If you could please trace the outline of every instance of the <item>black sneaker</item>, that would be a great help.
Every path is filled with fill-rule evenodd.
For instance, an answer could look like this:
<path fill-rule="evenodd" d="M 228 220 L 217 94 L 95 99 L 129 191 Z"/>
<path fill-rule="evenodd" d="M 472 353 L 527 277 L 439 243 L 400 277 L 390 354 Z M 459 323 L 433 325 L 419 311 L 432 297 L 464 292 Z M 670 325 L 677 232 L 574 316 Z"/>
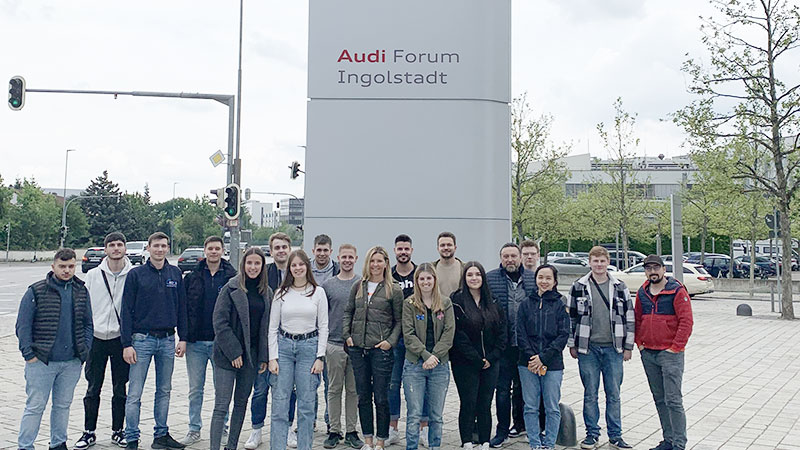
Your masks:
<path fill-rule="evenodd" d="M 667 441 L 663 440 L 657 446 L 650 449 L 651 450 L 673 450 L 673 447 L 671 443 Z"/>
<path fill-rule="evenodd" d="M 342 437 L 339 433 L 329 433 L 328 438 L 324 440 L 323 447 L 327 449 L 334 449 L 343 438 Z"/>
<path fill-rule="evenodd" d="M 509 430 L 508 437 L 512 438 L 516 438 L 527 434 L 525 428 L 521 428 L 516 426 L 514 427 L 513 427 Z"/>
<path fill-rule="evenodd" d="M 344 442 L 352 448 L 355 449 L 360 449 L 364 446 L 364 442 L 359 438 L 358 433 L 354 431 L 355 432 L 349 432 L 345 434 Z"/>
<path fill-rule="evenodd" d="M 77 450 L 83 450 L 96 444 L 96 435 L 94 431 L 85 431 L 75 444 L 74 448 Z"/>
<path fill-rule="evenodd" d="M 125 438 L 124 431 L 122 430 L 116 430 L 112 432 L 111 441 L 115 444 L 122 448 L 126 448 L 127 446 L 127 442 Z"/>
<path fill-rule="evenodd" d="M 598 438 L 594 436 L 586 436 L 586 437 L 580 444 L 580 448 L 585 450 L 589 450 L 594 449 L 597 447 L 598 443 Z"/>
<path fill-rule="evenodd" d="M 126 448 L 129 449 L 138 449 L 138 440 L 134 440 L 132 441 L 128 441 L 126 444 Z"/>
<path fill-rule="evenodd" d="M 502 447 L 504 443 L 508 442 L 508 438 L 509 437 L 498 434 L 496 436 L 491 439 L 489 443 L 491 448 L 498 448 Z"/>
<path fill-rule="evenodd" d="M 50 450 L 68 450 L 68 447 L 67 447 L 65 442 L 62 443 L 54 447 L 50 447 L 49 446 Z"/>
<path fill-rule="evenodd" d="M 617 437 L 619 438 L 613 438 L 609 439 L 609 444 L 612 448 L 619 449 L 632 449 L 633 447 L 622 439 L 622 437 Z"/>
<path fill-rule="evenodd" d="M 155 439 L 154 440 L 150 448 L 157 449 L 182 449 L 186 447 L 184 444 L 182 444 L 171 437 L 169 433 Z"/>

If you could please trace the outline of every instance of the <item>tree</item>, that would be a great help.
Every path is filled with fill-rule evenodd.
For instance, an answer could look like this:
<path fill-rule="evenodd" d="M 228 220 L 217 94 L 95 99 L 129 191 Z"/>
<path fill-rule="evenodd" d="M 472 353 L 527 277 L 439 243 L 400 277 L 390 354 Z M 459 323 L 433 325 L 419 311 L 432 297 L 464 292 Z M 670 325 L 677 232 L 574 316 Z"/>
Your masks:
<path fill-rule="evenodd" d="M 104 170 L 101 175 L 91 181 L 89 185 L 82 195 L 87 196 L 95 196 L 95 198 L 84 198 L 79 201 L 88 221 L 90 242 L 95 245 L 101 245 L 106 235 L 114 230 L 124 232 L 131 228 L 131 218 L 122 199 L 122 194 L 117 183 L 110 180 L 108 172 Z"/>
<path fill-rule="evenodd" d="M 17 204 L 11 206 L 9 215 L 12 229 L 12 236 L 11 240 L 15 249 L 23 249 L 44 250 L 58 247 L 59 229 L 61 221 L 61 207 L 57 204 L 55 196 L 45 194 L 34 180 L 23 179 L 17 182 Z"/>
<path fill-rule="evenodd" d="M 533 214 L 531 210 L 541 211 L 544 207 L 549 206 L 563 197 L 563 185 L 568 175 L 566 167 L 561 159 L 569 153 L 569 145 L 555 146 L 550 139 L 550 130 L 553 119 L 550 115 L 542 115 L 537 118 L 531 119 L 532 110 L 526 99 L 526 93 L 512 101 L 511 145 L 512 149 L 512 226 L 516 239 L 523 240 L 530 231 L 535 216 L 538 220 L 541 216 Z M 540 235 L 547 234 L 538 230 Z M 543 227 L 540 222 L 538 228 Z M 554 189 L 557 185 L 560 189 Z"/>
<path fill-rule="evenodd" d="M 614 103 L 614 123 L 611 130 L 607 129 L 604 123 L 598 123 L 597 129 L 604 146 L 608 150 L 610 157 L 610 163 L 604 171 L 610 179 L 610 183 L 597 183 L 596 194 L 599 200 L 599 205 L 607 205 L 608 209 L 604 211 L 606 216 L 620 234 L 620 241 L 623 245 L 624 263 L 620 269 L 627 268 L 629 245 L 628 238 L 632 233 L 636 234 L 644 229 L 644 217 L 649 213 L 645 199 L 646 190 L 644 184 L 638 180 L 631 166 L 631 159 L 635 156 L 639 141 L 634 134 L 636 116 L 624 111 L 622 99 L 618 97 Z"/>
<path fill-rule="evenodd" d="M 217 208 L 209 203 L 207 196 L 201 198 L 197 198 L 185 207 L 181 214 L 176 220 L 175 249 L 184 249 L 189 246 L 202 246 L 205 238 L 211 235 L 220 235 L 220 227 L 215 221 L 217 214 Z"/>
<path fill-rule="evenodd" d="M 792 201 L 800 185 L 798 170 L 800 155 L 798 140 L 800 136 L 800 84 L 786 82 L 795 79 L 796 67 L 790 62 L 797 56 L 800 43 L 800 11 L 797 4 L 786 0 L 711 0 L 721 14 L 721 18 L 705 18 L 701 28 L 705 33 L 703 40 L 710 56 L 710 67 L 704 67 L 692 58 L 686 61 L 682 69 L 693 78 L 688 90 L 700 97 L 675 115 L 675 121 L 686 128 L 691 138 L 697 141 L 719 138 L 728 140 L 741 139 L 748 143 L 756 158 L 735 162 L 736 177 L 754 180 L 754 187 L 775 198 L 781 215 L 779 224 L 782 237 L 782 267 L 790 267 Z M 793 319 L 791 272 L 787 270 L 782 273 L 782 319 Z M 769 165 L 769 174 L 762 171 L 764 163 Z"/>

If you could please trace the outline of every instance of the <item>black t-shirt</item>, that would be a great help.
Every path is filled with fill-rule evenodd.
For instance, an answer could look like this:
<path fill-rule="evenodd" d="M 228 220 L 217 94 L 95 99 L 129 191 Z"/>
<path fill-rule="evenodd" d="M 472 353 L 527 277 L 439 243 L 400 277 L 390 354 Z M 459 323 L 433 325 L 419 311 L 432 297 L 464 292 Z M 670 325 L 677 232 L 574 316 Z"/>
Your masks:
<path fill-rule="evenodd" d="M 415 271 L 417 266 L 412 262 L 411 263 L 414 268 L 407 276 L 401 276 L 397 271 L 397 267 L 396 265 L 392 267 L 392 275 L 393 279 L 399 283 L 403 291 L 404 299 L 406 299 L 413 295 L 414 289 L 414 277 Z"/>
<path fill-rule="evenodd" d="M 250 332 L 250 338 L 251 348 L 258 348 L 262 317 L 265 312 L 266 306 L 263 298 L 258 289 L 257 281 L 253 279 L 248 278 L 245 282 L 248 291 L 247 293 L 249 314 Z"/>
<path fill-rule="evenodd" d="M 432 352 L 435 345 L 434 333 L 434 329 L 432 317 L 432 312 L 430 308 L 426 308 L 427 323 L 426 336 L 426 349 L 428 352 Z"/>

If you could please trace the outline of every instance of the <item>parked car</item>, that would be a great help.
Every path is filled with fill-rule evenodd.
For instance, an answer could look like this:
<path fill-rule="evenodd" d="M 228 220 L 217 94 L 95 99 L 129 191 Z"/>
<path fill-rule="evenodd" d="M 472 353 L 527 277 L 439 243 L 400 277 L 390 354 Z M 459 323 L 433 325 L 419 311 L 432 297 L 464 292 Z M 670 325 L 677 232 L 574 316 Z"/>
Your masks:
<path fill-rule="evenodd" d="M 573 255 L 578 258 L 583 259 L 588 261 L 589 257 L 589 252 L 573 252 Z"/>
<path fill-rule="evenodd" d="M 199 262 L 204 259 L 204 248 L 188 248 L 179 256 L 177 264 L 179 269 L 184 272 L 195 270 L 198 266 Z"/>
<path fill-rule="evenodd" d="M 147 241 L 131 241 L 126 243 L 126 255 L 132 264 L 144 264 L 149 258 L 149 252 L 147 249 Z"/>
<path fill-rule="evenodd" d="M 727 278 L 732 269 L 732 278 L 743 278 L 749 276 L 749 263 L 745 272 L 744 262 L 735 260 L 731 263 L 731 258 L 727 255 L 710 253 L 706 253 L 703 258 L 703 266 L 710 275 L 716 278 Z M 697 255 L 687 259 L 686 262 L 696 264 L 700 264 L 701 256 Z"/>
<path fill-rule="evenodd" d="M 587 273 L 591 270 L 587 262 L 581 259 L 574 257 L 564 257 L 560 258 L 556 258 L 548 261 L 548 263 L 554 266 L 559 272 L 559 274 L 570 275 L 582 275 Z"/>
<path fill-rule="evenodd" d="M 709 273 L 700 265 L 689 263 L 684 263 L 683 270 L 684 285 L 687 289 L 690 296 L 706 293 L 713 292 L 714 288 L 713 280 Z M 636 291 L 642 286 L 646 279 L 644 264 L 638 264 L 626 270 L 612 274 L 614 277 L 625 282 L 630 292 L 635 295 Z M 667 276 L 672 276 L 673 268 L 672 264 L 665 263 L 666 273 Z"/>
<path fill-rule="evenodd" d="M 81 263 L 81 269 L 83 273 L 87 273 L 91 269 L 99 266 L 101 262 L 105 256 L 105 249 L 102 247 L 92 247 L 87 249 L 82 258 Z"/>
<path fill-rule="evenodd" d="M 271 256 L 271 252 L 270 247 L 269 245 L 261 245 L 260 247 L 263 252 L 264 252 L 265 256 Z"/>
<path fill-rule="evenodd" d="M 757 256 L 755 260 L 756 265 L 760 271 L 760 275 L 762 278 L 766 278 L 770 276 L 775 276 L 777 273 L 777 269 L 775 263 L 771 261 L 767 257 Z M 749 255 L 743 255 L 735 258 L 735 260 L 745 263 L 751 263 L 751 259 Z"/>
<path fill-rule="evenodd" d="M 625 267 L 624 260 L 624 250 L 609 250 L 610 259 L 610 263 L 618 267 Z M 642 262 L 646 256 L 642 253 L 637 251 L 629 250 L 628 253 L 628 262 L 627 266 L 630 267 L 634 265 Z"/>
<path fill-rule="evenodd" d="M 551 259 L 556 258 L 575 257 L 574 253 L 569 252 L 559 251 L 551 251 L 553 252 L 548 252 L 547 257 L 548 260 L 553 260 Z"/>

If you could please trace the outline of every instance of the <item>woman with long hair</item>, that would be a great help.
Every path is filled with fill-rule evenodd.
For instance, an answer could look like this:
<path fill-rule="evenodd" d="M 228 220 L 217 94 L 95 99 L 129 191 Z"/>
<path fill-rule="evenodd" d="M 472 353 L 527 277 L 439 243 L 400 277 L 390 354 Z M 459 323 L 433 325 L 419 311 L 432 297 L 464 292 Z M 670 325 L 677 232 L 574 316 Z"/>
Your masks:
<path fill-rule="evenodd" d="M 560 392 L 564 366 L 562 354 L 569 336 L 570 324 L 563 297 L 557 290 L 557 270 L 553 265 L 546 264 L 538 267 L 535 272 L 537 288 L 520 306 L 517 318 L 517 340 L 519 348 L 518 370 L 520 375 L 524 404 L 524 417 L 530 448 L 554 449 L 561 417 L 559 408 Z M 544 405 L 545 419 L 544 436 L 541 435 L 540 420 L 540 402 Z"/>
<path fill-rule="evenodd" d="M 323 371 L 328 333 L 328 317 L 327 298 L 323 289 L 317 286 L 312 274 L 310 261 L 304 250 L 295 250 L 288 258 L 286 275 L 272 302 L 269 326 L 269 369 L 272 376 L 273 396 L 272 400 L 270 446 L 271 450 L 286 450 L 289 427 L 288 416 L 292 390 L 296 387 L 298 424 L 297 431 L 297 449 L 302 450 L 311 450 L 315 417 L 314 406 L 321 375 Z"/>
<path fill-rule="evenodd" d="M 431 263 L 423 263 L 417 267 L 414 277 L 414 293 L 403 305 L 403 332 L 406 350 L 403 371 L 403 382 L 407 407 L 406 450 L 414 450 L 418 449 L 421 416 L 425 399 L 429 401 L 428 418 L 428 442 L 431 449 L 441 447 L 443 412 L 450 376 L 448 361 L 455 331 L 455 320 L 453 314 L 453 307 L 450 299 L 441 295 L 436 271 Z"/>
<path fill-rule="evenodd" d="M 268 352 L 268 328 L 271 302 L 273 293 L 268 284 L 265 266 L 265 255 L 259 247 L 251 247 L 243 255 L 238 273 L 220 290 L 213 313 L 214 336 L 212 355 L 216 368 L 214 372 L 215 400 L 210 433 L 210 449 L 216 450 L 220 448 L 224 423 L 232 398 L 234 403 L 226 449 L 236 449 L 250 394 L 257 374 L 267 370 Z"/>
<path fill-rule="evenodd" d="M 382 450 L 389 433 L 389 421 L 388 386 L 394 362 L 392 348 L 398 341 L 402 328 L 402 310 L 403 294 L 399 284 L 393 281 L 388 252 L 380 246 L 371 248 L 367 253 L 361 281 L 354 285 L 344 311 L 343 324 L 343 336 L 354 369 L 358 399 L 359 415 L 365 442 L 364 450 Z M 373 417 L 373 395 L 375 412 Z M 377 424 L 377 434 L 375 430 L 375 420 Z M 378 437 L 375 445 L 373 437 Z"/>
<path fill-rule="evenodd" d="M 462 447 L 466 450 L 472 449 L 474 444 L 479 444 L 482 450 L 488 450 L 491 430 L 491 404 L 499 373 L 499 363 L 502 356 L 507 338 L 506 325 L 504 315 L 492 297 L 486 278 L 486 272 L 481 264 L 474 261 L 467 262 L 460 283 L 460 289 L 452 294 L 456 327 L 453 347 L 450 352 L 453 374 L 460 400 L 458 421 Z M 473 443 L 473 436 L 477 431 L 478 441 Z"/>

